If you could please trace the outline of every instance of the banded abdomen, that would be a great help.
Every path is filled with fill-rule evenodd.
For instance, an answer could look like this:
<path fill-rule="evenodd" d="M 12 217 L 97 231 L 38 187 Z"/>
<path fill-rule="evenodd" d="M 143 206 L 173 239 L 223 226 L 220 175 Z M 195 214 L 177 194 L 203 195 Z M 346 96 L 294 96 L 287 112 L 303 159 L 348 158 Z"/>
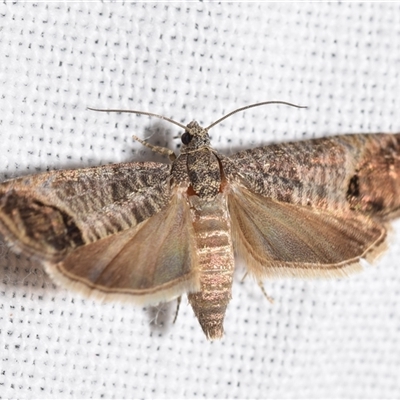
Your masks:
<path fill-rule="evenodd" d="M 202 289 L 198 292 L 188 295 L 189 301 L 208 339 L 216 339 L 223 336 L 223 322 L 226 309 L 230 300 L 234 266 L 234 258 L 231 234 L 231 227 L 227 209 L 226 198 L 223 194 L 218 194 L 212 202 L 195 196 L 191 197 L 193 224 L 198 252 L 200 284 Z"/>

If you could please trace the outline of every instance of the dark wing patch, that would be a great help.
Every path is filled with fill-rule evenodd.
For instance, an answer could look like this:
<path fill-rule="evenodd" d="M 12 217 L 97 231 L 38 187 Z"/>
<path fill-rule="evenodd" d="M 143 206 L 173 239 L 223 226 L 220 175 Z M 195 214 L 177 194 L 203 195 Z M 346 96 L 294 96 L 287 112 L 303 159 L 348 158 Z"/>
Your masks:
<path fill-rule="evenodd" d="M 111 235 L 133 227 L 165 208 L 169 203 L 171 195 L 169 178 L 171 166 L 150 162 L 148 163 L 128 163 L 66 171 L 56 171 L 15 179 L 0 184 L 0 231 L 10 243 L 14 244 L 16 248 L 38 256 L 43 259 L 58 259 L 81 245 L 94 242 Z"/>

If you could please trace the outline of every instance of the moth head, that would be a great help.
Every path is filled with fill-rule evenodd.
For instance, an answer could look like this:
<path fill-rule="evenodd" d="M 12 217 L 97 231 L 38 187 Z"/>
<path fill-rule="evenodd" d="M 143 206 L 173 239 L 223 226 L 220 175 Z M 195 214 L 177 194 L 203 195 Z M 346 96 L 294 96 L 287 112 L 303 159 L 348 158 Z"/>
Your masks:
<path fill-rule="evenodd" d="M 204 147 L 210 147 L 210 138 L 208 134 L 208 129 L 200 126 L 196 121 L 191 121 L 186 127 L 185 132 L 181 135 L 181 139 L 183 146 L 184 144 L 184 149 L 192 151 L 197 150 Z"/>

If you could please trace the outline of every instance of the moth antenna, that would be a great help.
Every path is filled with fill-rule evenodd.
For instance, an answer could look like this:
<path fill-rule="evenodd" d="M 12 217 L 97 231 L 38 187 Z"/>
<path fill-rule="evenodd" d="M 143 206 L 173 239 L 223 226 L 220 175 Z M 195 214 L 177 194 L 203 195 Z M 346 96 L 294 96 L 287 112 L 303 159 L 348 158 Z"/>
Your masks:
<path fill-rule="evenodd" d="M 264 105 L 273 104 L 281 104 L 290 106 L 298 108 L 308 108 L 305 106 L 301 106 L 291 103 L 283 101 L 265 101 L 267 102 L 262 102 L 249 105 L 245 106 L 246 107 L 239 108 L 231 112 L 214 122 L 209 126 L 205 129 L 208 130 L 210 129 L 232 115 L 241 111 L 247 110 L 247 109 Z"/>
<path fill-rule="evenodd" d="M 156 117 L 160 119 L 165 120 L 182 128 L 186 131 L 187 127 L 184 125 L 167 117 L 153 113 L 141 111 L 133 110 L 112 109 L 99 109 L 88 107 L 87 107 L 89 110 L 101 112 L 106 112 L 127 113 L 132 113 L 154 117 Z"/>

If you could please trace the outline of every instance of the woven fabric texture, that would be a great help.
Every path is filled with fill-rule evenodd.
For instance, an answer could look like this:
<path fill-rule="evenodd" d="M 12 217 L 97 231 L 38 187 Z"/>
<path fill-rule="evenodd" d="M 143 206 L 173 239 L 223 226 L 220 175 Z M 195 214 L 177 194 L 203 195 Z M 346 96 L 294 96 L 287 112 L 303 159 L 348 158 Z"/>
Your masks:
<path fill-rule="evenodd" d="M 206 126 L 233 109 L 258 101 L 281 100 L 308 106 L 305 110 L 276 105 L 249 110 L 231 117 L 210 131 L 213 145 L 224 154 L 269 143 L 349 133 L 400 132 L 400 5 L 396 3 L 373 3 L 161 2 L 111 3 L 89 2 L 47 2 L 39 3 L 4 3 L 0 5 L 0 180 L 52 169 L 66 169 L 137 160 L 169 161 L 132 140 L 132 133 L 178 152 L 180 130 L 164 121 L 131 114 L 109 114 L 92 112 L 87 107 L 147 110 L 186 123 L 195 119 Z M 400 222 L 395 223 L 389 239 L 387 252 L 373 265 L 367 265 L 361 274 L 330 280 L 277 279 L 264 281 L 266 292 L 275 299 L 271 305 L 251 278 L 242 279 L 246 267 L 239 263 L 225 323 L 225 337 L 219 342 L 208 343 L 185 298 L 174 325 L 175 303 L 151 307 L 97 301 L 54 285 L 38 262 L 14 253 L 0 241 L 0 398 L 381 398 L 400 398 Z"/>

